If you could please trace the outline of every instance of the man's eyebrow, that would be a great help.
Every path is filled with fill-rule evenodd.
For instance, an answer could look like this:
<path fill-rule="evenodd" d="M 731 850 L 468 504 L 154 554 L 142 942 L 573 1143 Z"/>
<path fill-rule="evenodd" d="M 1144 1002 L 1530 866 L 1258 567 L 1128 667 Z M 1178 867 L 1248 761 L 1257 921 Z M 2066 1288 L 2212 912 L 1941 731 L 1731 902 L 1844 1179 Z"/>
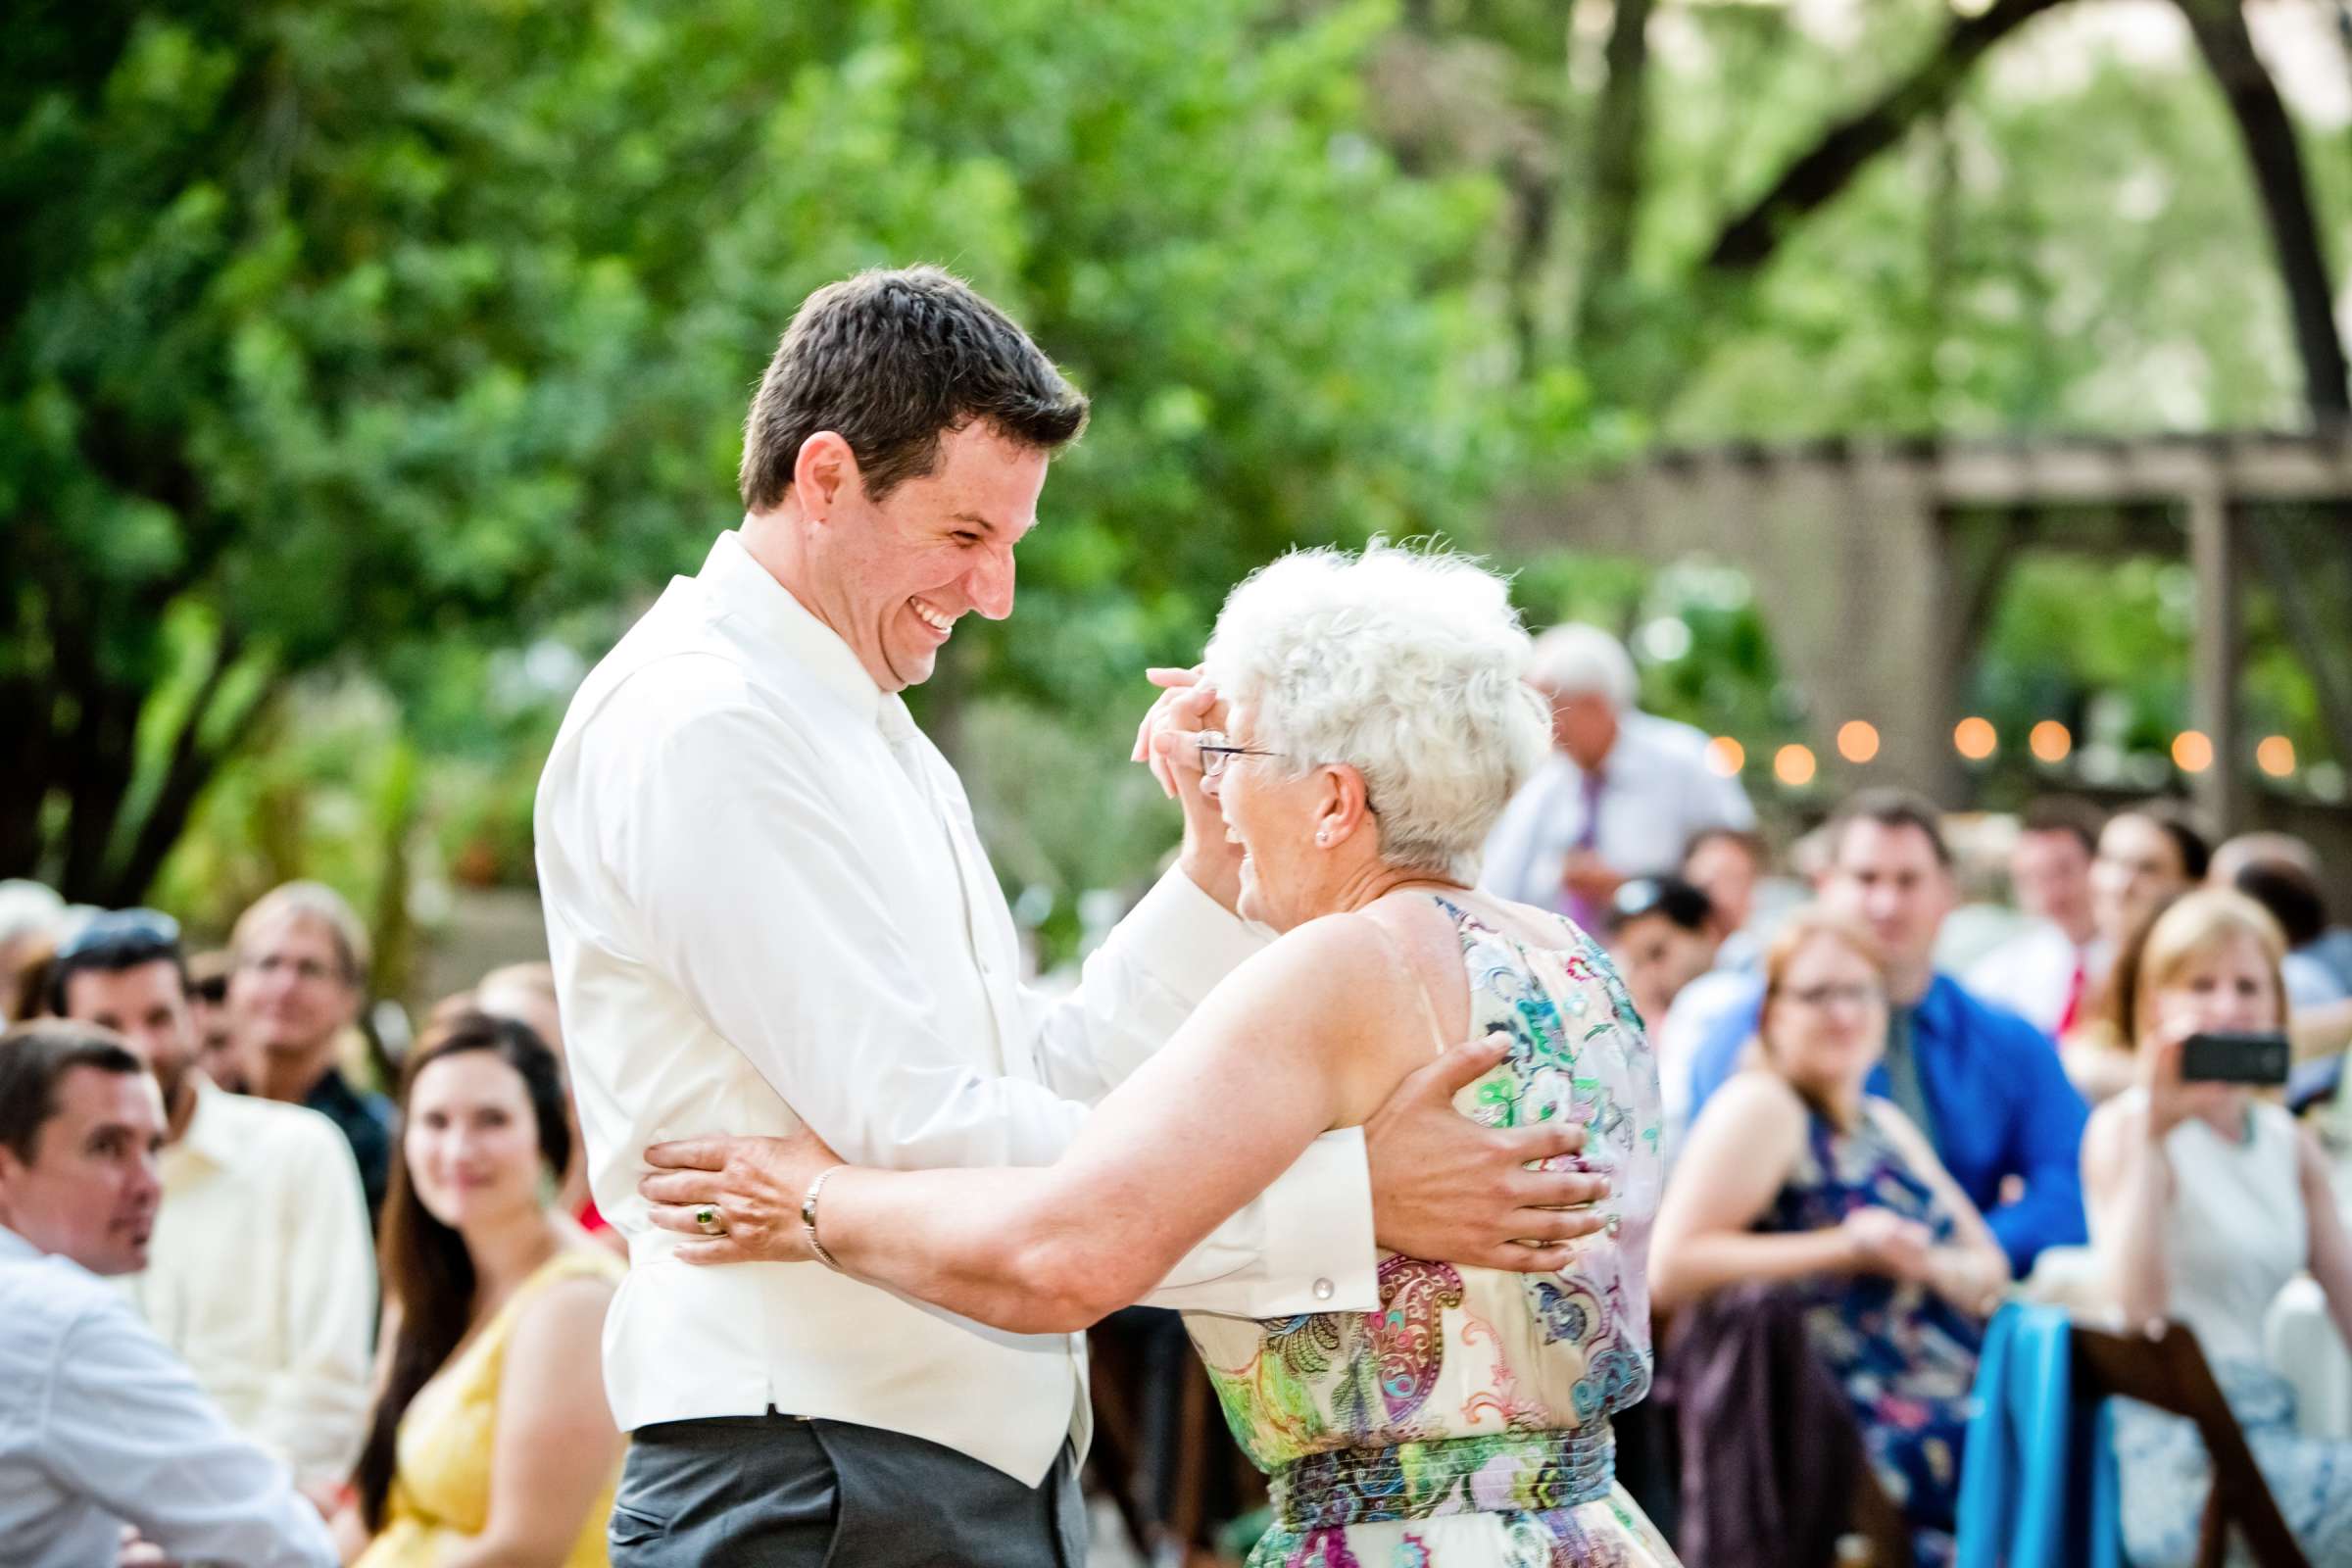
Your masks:
<path fill-rule="evenodd" d="M 1000 531 L 999 525 L 989 518 L 967 511 L 951 514 L 951 520 L 970 524 L 980 529 L 983 533 L 993 537 Z M 1034 531 L 1043 519 L 1033 519 L 1023 532 Z"/>

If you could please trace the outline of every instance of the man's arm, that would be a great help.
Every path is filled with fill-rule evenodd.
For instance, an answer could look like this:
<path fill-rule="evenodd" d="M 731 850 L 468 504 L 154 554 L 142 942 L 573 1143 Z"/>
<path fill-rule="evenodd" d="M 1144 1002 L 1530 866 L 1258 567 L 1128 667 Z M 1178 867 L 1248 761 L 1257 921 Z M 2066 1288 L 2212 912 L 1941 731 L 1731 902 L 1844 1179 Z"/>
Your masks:
<path fill-rule="evenodd" d="M 375 1307 L 369 1227 L 357 1169 L 345 1139 L 331 1123 L 307 1117 L 281 1134 L 276 1244 L 283 1249 L 283 1362 L 270 1374 L 257 1434 L 288 1455 L 302 1481 L 341 1481 L 358 1453 L 368 1403 L 369 1376 L 368 1341 Z"/>
<path fill-rule="evenodd" d="M 139 1322 L 126 1302 L 114 1302 L 90 1311 L 70 1330 L 61 1346 L 39 1456 L 59 1483 L 132 1525 L 173 1561 L 237 1563 L 252 1568 L 321 1568 L 337 1558 L 318 1512 L 294 1490 L 285 1467 L 229 1427 L 181 1363 Z"/>
<path fill-rule="evenodd" d="M 2088 1110 L 2047 1041 L 2024 1021 L 2002 1016 L 1982 1040 L 1994 1059 L 1984 1064 L 2006 1084 L 2010 1125 L 2004 1173 L 2023 1177 L 2024 1191 L 2017 1200 L 1990 1209 L 1984 1217 L 2010 1260 L 2014 1278 L 2030 1275 L 2035 1256 L 2048 1247 L 2081 1245 L 2087 1240 L 2081 1176 L 2081 1150 Z"/>

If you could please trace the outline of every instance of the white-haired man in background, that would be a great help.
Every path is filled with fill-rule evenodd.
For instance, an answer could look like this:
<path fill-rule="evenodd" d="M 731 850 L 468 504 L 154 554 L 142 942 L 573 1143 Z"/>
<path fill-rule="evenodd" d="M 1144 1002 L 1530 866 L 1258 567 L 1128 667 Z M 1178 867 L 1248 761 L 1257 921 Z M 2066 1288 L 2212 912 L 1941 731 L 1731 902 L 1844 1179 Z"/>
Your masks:
<path fill-rule="evenodd" d="M 1487 840 L 1483 887 L 1500 897 L 1559 909 L 1591 931 L 1603 930 L 1609 901 L 1627 878 L 1674 872 L 1693 835 L 1711 827 L 1751 828 L 1754 811 L 1736 779 L 1719 776 L 1705 764 L 1706 736 L 1696 728 L 1642 712 L 1636 706 L 1639 680 L 1631 658 L 1615 637 L 1592 625 L 1570 623 L 1553 627 L 1537 639 L 1527 679 L 1552 703 L 1553 753 L 1512 801 Z"/>

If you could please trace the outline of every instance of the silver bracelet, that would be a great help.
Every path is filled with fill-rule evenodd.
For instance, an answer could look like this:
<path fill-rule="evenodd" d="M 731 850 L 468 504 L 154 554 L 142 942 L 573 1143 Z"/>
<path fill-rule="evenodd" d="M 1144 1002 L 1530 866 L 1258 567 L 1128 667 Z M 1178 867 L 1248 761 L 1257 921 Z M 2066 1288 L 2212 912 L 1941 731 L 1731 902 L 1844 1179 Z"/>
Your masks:
<path fill-rule="evenodd" d="M 800 1212 L 808 1243 L 815 1258 L 836 1273 L 846 1272 L 819 1240 L 817 1226 L 819 1194 L 827 1179 L 835 1172 L 846 1167 L 840 1163 L 819 1173 L 811 1183 L 804 1199 Z"/>

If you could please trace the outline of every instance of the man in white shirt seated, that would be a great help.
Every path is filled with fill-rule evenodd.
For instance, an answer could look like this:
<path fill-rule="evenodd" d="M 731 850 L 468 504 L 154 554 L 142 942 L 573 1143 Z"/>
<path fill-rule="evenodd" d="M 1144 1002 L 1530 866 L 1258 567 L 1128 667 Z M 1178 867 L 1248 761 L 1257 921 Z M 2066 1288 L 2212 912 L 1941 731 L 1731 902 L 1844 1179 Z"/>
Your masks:
<path fill-rule="evenodd" d="M 332 1121 L 307 1108 L 226 1093 L 195 1063 L 201 1051 L 175 921 L 152 909 L 126 909 L 96 916 L 59 950 L 50 982 L 53 1012 L 112 1030 L 143 1055 L 161 1087 L 168 1125 L 161 1158 L 162 1207 L 147 1268 L 125 1282 L 148 1324 L 187 1364 L 231 1423 L 289 1463 L 306 1487 L 333 1487 L 344 1481 L 357 1454 L 368 1407 L 375 1273 L 365 1202 L 350 1147 Z"/>
<path fill-rule="evenodd" d="M 1753 828 L 1754 812 L 1739 783 L 1708 768 L 1705 735 L 1695 728 L 1638 710 L 1638 672 L 1621 643 L 1598 627 L 1572 623 L 1552 627 L 1537 639 L 1528 679 L 1552 704 L 1554 750 L 1509 804 L 1487 840 L 1482 886 L 1497 896 L 1559 910 L 1597 937 L 1605 926 L 1609 898 L 1630 877 L 1675 873 L 1692 838 L 1708 827 Z"/>
<path fill-rule="evenodd" d="M 236 1433 L 121 1294 L 98 1276 L 131 1273 L 144 1266 L 161 1192 L 155 1165 L 165 1127 L 162 1101 L 147 1067 L 116 1036 L 86 1025 L 45 1019 L 0 1034 L 0 1557 L 15 1568 L 103 1568 L 116 1560 L 126 1524 L 173 1562 L 222 1562 L 249 1568 L 323 1568 L 337 1560 L 318 1511 L 297 1492 L 284 1465 Z M 233 1273 L 239 1261 L 230 1253 L 219 1265 Z"/>
<path fill-rule="evenodd" d="M 542 775 L 535 821 L 540 882 L 593 1198 L 629 1246 L 632 1266 L 606 1321 L 606 1385 L 616 1418 L 633 1436 L 608 1537 L 614 1566 L 1084 1564 L 1087 1527 L 1074 1477 L 1090 1437 L 1083 1336 L 1004 1334 L 808 1263 L 696 1267 L 680 1251 L 767 1222 L 738 1203 L 704 1212 L 701 1243 L 653 1225 L 640 1185 L 649 1146 L 730 1133 L 729 1192 L 759 1191 L 760 1140 L 809 1126 L 847 1160 L 906 1168 L 1053 1162 L 1102 1097 L 1164 1044 L 1213 987 L 1265 941 L 1234 913 L 1241 869 L 1213 802 L 1188 789 L 1180 858 L 1088 960 L 1076 995 L 1050 1001 L 1022 987 L 1016 931 L 955 769 L 915 725 L 900 693 L 927 679 L 962 616 L 1011 613 L 1014 546 L 1034 524 L 1050 455 L 1079 434 L 1088 406 L 1016 324 L 956 278 L 920 269 L 862 273 L 809 297 L 772 359 L 746 423 L 741 528 L 718 537 L 699 576 L 677 579 L 580 686 Z M 1152 1301 L 1262 1318 L 1380 1307 L 1377 1244 L 1423 1258 L 1514 1265 L 1528 1210 L 1589 1204 L 1594 1191 L 1578 1173 L 1522 1166 L 1582 1147 L 1568 1129 L 1477 1127 L 1450 1101 L 1495 1055 L 1456 1050 L 1413 1077 L 1364 1128 L 1327 1134 L 1281 1180 L 1195 1250 Z M 821 1181 L 769 1210 L 779 1224 L 813 1215 Z M 1191 730 L 1205 728 L 1205 699 L 1189 692 L 1162 700 L 1186 710 Z"/>
<path fill-rule="evenodd" d="M 2091 891 L 2091 868 L 2098 850 L 2099 818 L 2090 808 L 2056 800 L 2034 803 L 2024 814 L 2008 862 L 2015 905 L 2034 923 L 1977 958 L 1962 974 L 1963 985 L 1980 999 L 2014 1011 L 2054 1040 L 2062 1039 L 2082 1017 L 2109 961 L 2110 952 L 2101 941 Z"/>

